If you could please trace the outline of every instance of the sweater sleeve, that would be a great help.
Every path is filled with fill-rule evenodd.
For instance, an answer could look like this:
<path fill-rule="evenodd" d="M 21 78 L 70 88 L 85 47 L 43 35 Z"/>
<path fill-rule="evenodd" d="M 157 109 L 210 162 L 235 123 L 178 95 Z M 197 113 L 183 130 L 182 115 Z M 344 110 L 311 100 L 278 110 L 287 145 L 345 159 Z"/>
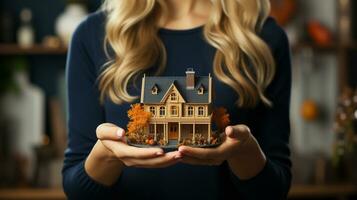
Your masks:
<path fill-rule="evenodd" d="M 242 197 L 247 200 L 264 199 L 276 199 L 274 200 L 286 199 L 291 183 L 291 166 L 289 144 L 290 126 L 289 113 L 291 85 L 291 66 L 290 51 L 288 41 L 286 34 L 281 28 L 274 24 L 274 30 L 269 30 L 270 34 L 274 34 L 276 39 L 270 42 L 274 47 L 272 49 L 276 64 L 276 73 L 272 82 L 267 89 L 266 93 L 268 97 L 273 103 L 273 107 L 269 108 L 263 105 L 258 106 L 255 112 L 249 117 L 248 124 L 267 158 L 266 164 L 262 171 L 256 176 L 248 180 L 241 180 L 230 171 L 230 175 L 237 190 Z"/>
<path fill-rule="evenodd" d="M 91 179 L 87 174 L 84 168 L 84 162 L 97 140 L 95 131 L 97 126 L 105 121 L 104 110 L 99 101 L 99 91 L 97 85 L 97 71 L 93 61 L 90 56 L 87 39 L 89 33 L 88 18 L 80 24 L 76 30 L 72 38 L 67 59 L 66 74 L 68 102 L 68 146 L 65 153 L 64 165 L 62 170 L 63 182 L 63 187 L 66 194 L 69 199 L 95 199 L 104 198 L 111 195 L 113 189 L 100 184 Z"/>

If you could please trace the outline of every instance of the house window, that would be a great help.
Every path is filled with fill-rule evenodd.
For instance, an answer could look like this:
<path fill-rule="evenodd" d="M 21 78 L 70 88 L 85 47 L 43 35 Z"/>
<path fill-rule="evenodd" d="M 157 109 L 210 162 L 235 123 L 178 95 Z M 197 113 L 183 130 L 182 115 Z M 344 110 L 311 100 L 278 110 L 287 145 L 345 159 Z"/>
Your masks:
<path fill-rule="evenodd" d="M 204 114 L 204 107 L 200 106 L 199 108 L 198 106 L 198 116 L 203 116 Z"/>
<path fill-rule="evenodd" d="M 171 115 L 176 116 L 177 116 L 177 106 L 171 106 Z"/>
<path fill-rule="evenodd" d="M 165 108 L 166 107 L 162 106 L 159 108 L 159 112 L 160 116 L 165 116 Z"/>
<path fill-rule="evenodd" d="M 171 93 L 170 97 L 171 101 L 176 101 L 177 99 L 176 93 Z"/>
<path fill-rule="evenodd" d="M 194 111 L 192 106 L 189 106 L 187 112 L 188 117 L 189 116 L 193 116 Z"/>
<path fill-rule="evenodd" d="M 152 106 L 149 108 L 151 114 L 153 115 L 151 116 L 155 116 L 156 112 L 155 108 L 156 107 Z"/>
<path fill-rule="evenodd" d="M 149 127 L 149 133 L 155 133 L 155 125 L 154 124 L 150 124 Z"/>

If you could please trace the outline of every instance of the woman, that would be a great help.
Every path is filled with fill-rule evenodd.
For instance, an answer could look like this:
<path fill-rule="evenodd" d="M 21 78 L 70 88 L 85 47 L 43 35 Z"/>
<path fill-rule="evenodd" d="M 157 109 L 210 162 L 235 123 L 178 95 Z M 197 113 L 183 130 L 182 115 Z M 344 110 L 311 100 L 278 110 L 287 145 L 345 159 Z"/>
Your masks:
<path fill-rule="evenodd" d="M 104 3 L 103 10 L 89 16 L 77 29 L 72 39 L 67 66 L 67 74 L 69 101 L 69 142 L 65 157 L 63 172 L 63 183 L 65 192 L 70 199 L 269 199 L 285 199 L 290 186 L 291 177 L 288 141 L 289 141 L 289 110 L 291 75 L 288 40 L 284 32 L 269 16 L 269 0 L 109 0 Z M 226 137 L 223 144 L 215 148 L 194 148 L 182 145 L 177 151 L 165 152 L 159 148 L 137 148 L 125 144 L 125 128 L 128 121 L 126 113 L 131 103 L 138 102 L 140 79 L 143 73 L 170 76 L 184 75 L 185 68 L 193 66 L 196 73 L 203 75 L 212 74 L 215 91 L 214 105 L 226 107 L 230 114 L 231 124 L 225 130 Z"/>

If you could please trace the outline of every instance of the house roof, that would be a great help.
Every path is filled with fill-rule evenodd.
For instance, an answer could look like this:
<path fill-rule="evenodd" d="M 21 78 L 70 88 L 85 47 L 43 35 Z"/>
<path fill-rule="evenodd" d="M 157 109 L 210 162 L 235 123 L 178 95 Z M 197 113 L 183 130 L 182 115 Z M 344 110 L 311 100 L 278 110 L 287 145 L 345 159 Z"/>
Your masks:
<path fill-rule="evenodd" d="M 187 103 L 210 103 L 209 96 L 210 98 L 209 91 L 209 79 L 212 77 L 206 76 L 195 76 L 195 86 L 193 90 L 186 89 L 186 76 L 147 76 L 143 78 L 145 82 L 143 86 L 144 91 L 142 93 L 143 97 L 142 98 L 142 103 L 148 104 L 151 103 L 155 104 L 160 102 L 165 94 L 173 83 Z M 152 94 L 151 90 L 155 84 L 158 88 L 158 94 Z M 204 93 L 200 95 L 198 92 L 198 88 L 202 85 L 204 88 Z"/>

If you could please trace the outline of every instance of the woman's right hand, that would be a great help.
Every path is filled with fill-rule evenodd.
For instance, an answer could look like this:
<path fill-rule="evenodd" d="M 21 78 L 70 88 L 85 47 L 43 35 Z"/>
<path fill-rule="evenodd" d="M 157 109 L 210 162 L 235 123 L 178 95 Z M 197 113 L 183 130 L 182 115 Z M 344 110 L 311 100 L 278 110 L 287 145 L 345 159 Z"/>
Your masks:
<path fill-rule="evenodd" d="M 161 148 L 139 148 L 130 146 L 126 143 L 125 134 L 125 130 L 113 124 L 105 123 L 98 126 L 96 131 L 97 137 L 104 146 L 112 153 L 111 156 L 115 159 L 120 160 L 125 166 L 145 168 L 158 168 L 167 167 L 176 163 L 179 162 L 182 157 L 181 153 L 177 151 L 166 153 L 165 154 Z"/>
<path fill-rule="evenodd" d="M 166 153 L 165 154 L 161 148 L 139 148 L 130 146 L 126 143 L 124 130 L 113 124 L 105 123 L 98 126 L 96 132 L 98 140 L 87 157 L 84 167 L 88 175 L 94 180 L 104 185 L 111 186 L 117 181 L 122 171 L 125 166 L 147 168 L 158 168 L 167 167 L 180 161 L 182 157 L 181 153 L 177 151 Z"/>

